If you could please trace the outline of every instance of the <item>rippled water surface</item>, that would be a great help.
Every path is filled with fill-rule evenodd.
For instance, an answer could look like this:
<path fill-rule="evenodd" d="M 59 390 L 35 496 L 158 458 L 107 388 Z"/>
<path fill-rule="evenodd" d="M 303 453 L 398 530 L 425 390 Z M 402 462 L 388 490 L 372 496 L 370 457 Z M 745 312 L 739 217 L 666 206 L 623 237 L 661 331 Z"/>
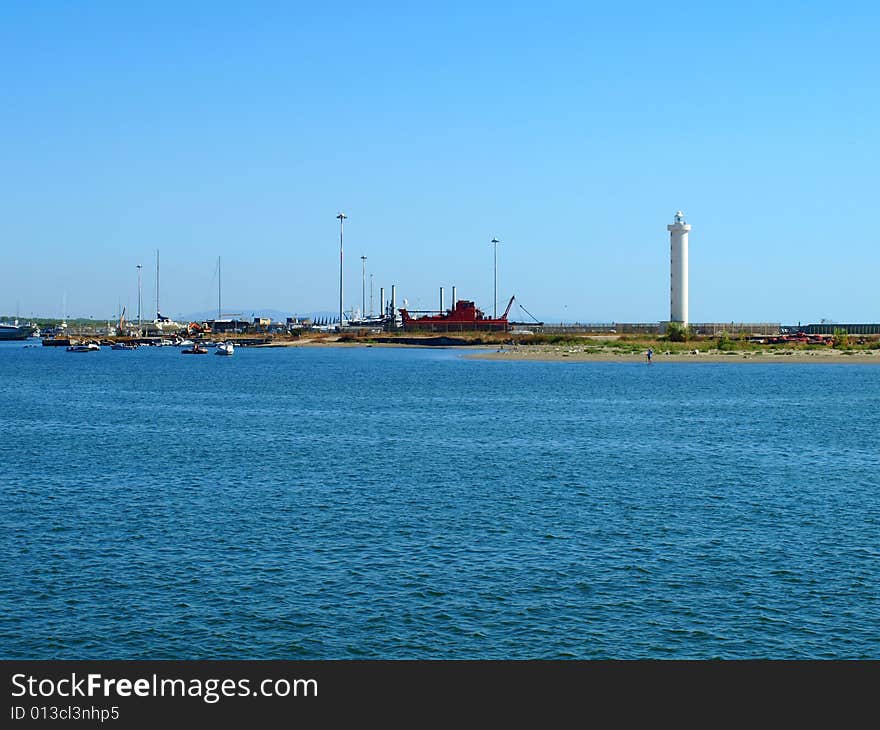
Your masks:
<path fill-rule="evenodd" d="M 0 657 L 9 658 L 534 658 L 880 657 L 880 367 L 855 365 L 534 363 L 474 361 L 448 350 L 348 349 L 240 349 L 233 358 L 183 357 L 173 348 L 82 354 L 10 344 L 0 346 L 0 546 Z"/>

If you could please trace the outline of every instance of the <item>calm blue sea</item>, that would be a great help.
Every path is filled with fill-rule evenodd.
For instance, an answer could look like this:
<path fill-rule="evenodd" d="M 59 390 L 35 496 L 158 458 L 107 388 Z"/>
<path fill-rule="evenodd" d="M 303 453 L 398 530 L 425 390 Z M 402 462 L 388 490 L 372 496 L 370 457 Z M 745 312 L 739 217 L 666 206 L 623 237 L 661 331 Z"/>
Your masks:
<path fill-rule="evenodd" d="M 0 348 L 0 658 L 849 658 L 880 658 L 880 367 L 865 365 L 653 364 L 496 362 L 464 359 L 460 351 L 389 349 L 240 349 L 233 358 L 181 356 L 174 348 L 82 354 L 5 343 Z"/>

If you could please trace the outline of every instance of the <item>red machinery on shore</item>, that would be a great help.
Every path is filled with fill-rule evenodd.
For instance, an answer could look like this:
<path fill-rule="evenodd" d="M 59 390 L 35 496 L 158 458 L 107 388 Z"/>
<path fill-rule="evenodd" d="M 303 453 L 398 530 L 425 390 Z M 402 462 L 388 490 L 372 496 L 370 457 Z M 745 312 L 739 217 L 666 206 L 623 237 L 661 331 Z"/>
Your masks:
<path fill-rule="evenodd" d="M 766 338 L 766 342 L 772 344 L 797 343 L 828 345 L 833 345 L 834 338 L 833 335 L 816 334 L 810 335 L 803 331 L 799 331 L 794 334 L 785 334 Z"/>
<path fill-rule="evenodd" d="M 440 312 L 410 312 L 406 309 L 399 309 L 404 329 L 408 331 L 419 330 L 438 332 L 463 331 L 507 331 L 509 327 L 508 316 L 515 297 L 511 297 L 506 309 L 501 317 L 495 318 L 488 317 L 476 307 L 474 301 L 464 300 L 455 301 L 453 308 Z M 412 314 L 425 314 L 420 317 L 413 317 Z"/>

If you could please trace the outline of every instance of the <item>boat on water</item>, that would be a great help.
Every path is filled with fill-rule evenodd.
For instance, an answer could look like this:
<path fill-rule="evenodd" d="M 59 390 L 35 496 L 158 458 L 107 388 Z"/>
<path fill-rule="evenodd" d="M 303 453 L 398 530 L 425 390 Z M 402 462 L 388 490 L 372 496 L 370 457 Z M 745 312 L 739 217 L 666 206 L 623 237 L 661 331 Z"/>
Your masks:
<path fill-rule="evenodd" d="M 116 342 L 111 347 L 112 350 L 137 350 L 140 346 L 136 343 L 132 343 Z"/>
<path fill-rule="evenodd" d="M 160 298 L 160 289 L 159 284 L 160 280 L 159 251 L 157 248 L 156 255 L 156 290 L 155 294 L 156 302 L 156 317 L 153 322 L 151 328 L 161 336 L 163 334 L 174 334 L 183 329 L 183 325 L 166 316 L 161 313 Z M 169 341 L 168 344 L 174 344 Z"/>
<path fill-rule="evenodd" d="M 181 350 L 181 354 L 188 355 L 204 354 L 208 354 L 207 348 L 203 347 L 199 344 L 195 344 L 190 348 Z"/>
<path fill-rule="evenodd" d="M 88 352 L 97 352 L 101 350 L 100 344 L 92 343 L 85 343 L 83 344 L 71 345 L 66 348 L 67 352 L 81 353 Z"/>
<path fill-rule="evenodd" d="M 36 326 L 30 325 L 20 325 L 17 320 L 13 324 L 7 323 L 0 323 L 0 341 L 19 340 L 24 340 L 32 336 L 36 331 Z"/>
<path fill-rule="evenodd" d="M 429 312 L 420 317 L 414 317 L 413 314 L 421 314 L 421 312 L 410 312 L 404 308 L 399 310 L 401 315 L 404 329 L 409 331 L 416 330 L 424 330 L 437 332 L 482 330 L 499 331 L 507 331 L 509 327 L 508 316 L 515 297 L 511 298 L 502 316 L 497 318 L 488 317 L 477 307 L 473 301 L 465 300 L 457 300 L 452 308 L 441 312 Z"/>
<path fill-rule="evenodd" d="M 207 347 L 216 348 L 214 354 L 220 356 L 233 356 L 235 349 L 233 341 L 218 342 L 214 341 L 207 343 Z M 221 321 L 223 315 L 222 311 L 221 258 L 218 256 L 217 265 L 218 289 L 218 300 L 217 319 L 214 326 Z"/>
<path fill-rule="evenodd" d="M 174 346 L 183 347 L 191 347 L 194 345 L 194 341 L 190 339 L 183 339 L 176 342 Z"/>
<path fill-rule="evenodd" d="M 389 317 L 379 316 L 368 316 L 360 318 L 346 319 L 346 327 L 352 327 L 363 328 L 378 331 L 384 329 L 389 320 Z"/>

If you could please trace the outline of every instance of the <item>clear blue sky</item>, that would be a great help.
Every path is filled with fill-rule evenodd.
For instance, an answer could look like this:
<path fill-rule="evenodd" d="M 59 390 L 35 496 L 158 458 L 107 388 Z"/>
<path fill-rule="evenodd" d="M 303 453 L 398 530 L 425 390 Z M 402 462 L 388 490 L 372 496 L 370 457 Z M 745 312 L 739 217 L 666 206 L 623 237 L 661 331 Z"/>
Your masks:
<path fill-rule="evenodd" d="M 367 255 L 376 288 L 396 282 L 411 306 L 434 307 L 441 284 L 492 309 L 492 235 L 500 238 L 499 300 L 514 294 L 539 318 L 590 321 L 656 321 L 668 317 L 668 235 L 665 227 L 679 207 L 693 226 L 690 244 L 690 309 L 692 321 L 880 321 L 878 187 L 880 110 L 877 3 L 741 2 L 731 3 L 561 2 L 520 3 L 64 2 L 6 0 L 0 7 L 0 236 L 3 264 L 0 313 L 59 315 L 66 294 L 68 314 L 106 318 L 121 303 L 136 306 L 136 263 L 145 264 L 145 292 L 152 291 L 155 248 L 162 249 L 162 308 L 170 315 L 210 309 L 216 300 L 216 256 L 223 256 L 224 301 L 235 309 L 334 310 L 338 294 L 338 210 L 346 211 L 347 304 L 360 300 L 360 255 Z"/>

